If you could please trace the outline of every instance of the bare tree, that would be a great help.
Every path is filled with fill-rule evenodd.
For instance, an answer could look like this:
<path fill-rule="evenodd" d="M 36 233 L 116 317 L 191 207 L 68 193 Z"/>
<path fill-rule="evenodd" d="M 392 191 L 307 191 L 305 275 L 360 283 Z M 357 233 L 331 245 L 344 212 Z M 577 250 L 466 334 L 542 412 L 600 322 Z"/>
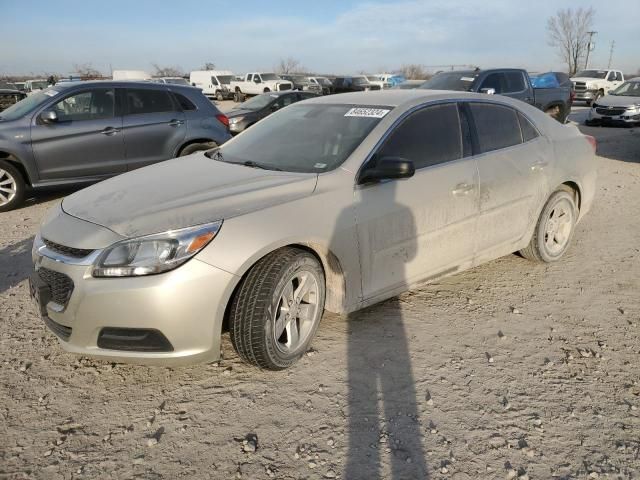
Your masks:
<path fill-rule="evenodd" d="M 555 16 L 549 18 L 547 22 L 548 44 L 556 49 L 559 55 L 567 65 L 570 75 L 574 75 L 580 67 L 586 56 L 589 48 L 589 32 L 592 28 L 595 15 L 595 11 L 591 6 L 587 9 L 580 8 L 576 10 L 571 9 L 559 10 Z"/>
<path fill-rule="evenodd" d="M 184 73 L 181 67 L 177 66 L 161 66 L 155 63 L 151 64 L 155 70 L 155 77 L 183 77 Z"/>
<path fill-rule="evenodd" d="M 73 68 L 76 74 L 78 74 L 81 78 L 86 79 L 100 78 L 104 76 L 99 70 L 95 69 L 91 63 L 85 63 L 81 64 L 73 64 Z"/>
<path fill-rule="evenodd" d="M 281 59 L 276 67 L 275 66 L 276 73 L 283 74 L 296 73 L 300 73 L 304 72 L 305 68 L 301 66 L 300 62 L 298 60 L 291 57 L 287 57 L 286 59 Z"/>
<path fill-rule="evenodd" d="M 199 68 L 202 70 L 208 71 L 209 70 L 215 70 L 216 65 L 212 62 L 206 62 Z"/>
<path fill-rule="evenodd" d="M 422 65 L 414 64 L 405 64 L 399 69 L 407 80 L 413 80 L 428 79 L 430 76 L 426 71 Z"/>

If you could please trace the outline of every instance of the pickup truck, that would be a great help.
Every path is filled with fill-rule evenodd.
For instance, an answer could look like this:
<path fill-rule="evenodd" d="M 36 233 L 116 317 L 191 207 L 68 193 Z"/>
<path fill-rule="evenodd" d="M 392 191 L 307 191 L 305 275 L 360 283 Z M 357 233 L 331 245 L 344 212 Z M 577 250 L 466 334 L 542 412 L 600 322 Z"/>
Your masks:
<path fill-rule="evenodd" d="M 284 80 L 274 73 L 260 73 L 252 72 L 245 75 L 242 81 L 231 81 L 231 89 L 234 93 L 234 101 L 238 102 L 242 102 L 246 97 L 274 91 L 293 90 L 293 83 L 289 81 Z"/>
<path fill-rule="evenodd" d="M 489 69 L 485 70 L 475 69 L 476 70 L 455 71 L 439 73 L 423 84 L 420 88 L 427 89 L 447 90 L 477 92 L 487 94 L 498 94 L 521 100 L 533 105 L 550 115 L 561 123 L 565 123 L 567 118 L 570 113 L 573 99 L 573 92 L 569 85 L 550 88 L 533 88 L 527 71 L 520 69 Z"/>
<path fill-rule="evenodd" d="M 576 100 L 585 101 L 589 106 L 603 96 L 607 94 L 609 90 L 613 90 L 623 83 L 625 79 L 623 73 L 617 70 L 605 69 L 591 69 L 578 72 L 571 80 L 573 83 L 576 96 Z"/>

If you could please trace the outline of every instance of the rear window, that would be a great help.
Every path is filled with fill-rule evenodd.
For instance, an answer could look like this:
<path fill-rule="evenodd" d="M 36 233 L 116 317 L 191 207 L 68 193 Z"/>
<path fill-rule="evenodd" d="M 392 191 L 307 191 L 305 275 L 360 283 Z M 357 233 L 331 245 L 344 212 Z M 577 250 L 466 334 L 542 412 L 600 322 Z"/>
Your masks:
<path fill-rule="evenodd" d="M 481 153 L 484 153 L 509 147 L 520 144 L 522 140 L 520 128 L 516 111 L 508 107 L 494 104 L 470 103 L 469 105 L 474 121 Z"/>
<path fill-rule="evenodd" d="M 170 94 L 167 90 L 155 89 L 127 89 L 126 94 L 127 98 L 128 114 L 142 114 L 168 112 L 175 110 Z"/>

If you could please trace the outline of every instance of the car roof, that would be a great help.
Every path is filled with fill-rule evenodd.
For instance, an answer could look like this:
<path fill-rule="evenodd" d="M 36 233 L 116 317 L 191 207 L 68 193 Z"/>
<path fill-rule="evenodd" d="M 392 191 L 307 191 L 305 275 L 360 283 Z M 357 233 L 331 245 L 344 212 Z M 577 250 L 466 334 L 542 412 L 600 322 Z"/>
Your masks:
<path fill-rule="evenodd" d="M 57 83 L 53 88 L 60 89 L 65 89 L 74 88 L 79 86 L 86 87 L 96 86 L 129 87 L 135 86 L 136 87 L 159 88 L 168 88 L 166 87 L 181 89 L 197 89 L 191 85 L 169 84 L 165 84 L 151 81 L 135 80 L 90 80 L 88 81 L 73 81 Z"/>

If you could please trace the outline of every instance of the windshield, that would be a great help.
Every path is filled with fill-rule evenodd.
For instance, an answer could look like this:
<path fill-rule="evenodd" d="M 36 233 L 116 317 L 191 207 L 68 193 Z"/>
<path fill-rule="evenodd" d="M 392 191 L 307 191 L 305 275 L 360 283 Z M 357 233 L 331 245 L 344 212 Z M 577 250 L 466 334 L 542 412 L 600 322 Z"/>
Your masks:
<path fill-rule="evenodd" d="M 331 84 L 331 83 L 327 78 L 323 77 L 316 77 L 316 79 L 321 85 L 330 86 Z"/>
<path fill-rule="evenodd" d="M 640 81 L 630 81 L 624 83 L 610 93 L 611 95 L 620 96 L 640 97 Z"/>
<path fill-rule="evenodd" d="M 256 111 L 261 109 L 265 107 L 274 101 L 278 96 L 274 94 L 267 93 L 258 95 L 243 103 L 239 108 L 245 110 Z"/>
<path fill-rule="evenodd" d="M 182 78 L 165 78 L 165 82 L 170 84 L 189 85 L 191 85 L 189 83 L 186 79 Z"/>
<path fill-rule="evenodd" d="M 585 70 L 580 72 L 579 72 L 574 76 L 577 78 L 583 78 L 581 77 L 588 78 L 603 79 L 607 76 L 607 71 L 603 70 Z"/>
<path fill-rule="evenodd" d="M 17 87 L 15 84 L 7 82 L 0 82 L 0 89 L 17 89 Z"/>
<path fill-rule="evenodd" d="M 462 91 L 471 91 L 471 88 L 479 73 L 471 72 L 450 72 L 438 74 L 420 86 L 421 89 L 445 90 Z"/>
<path fill-rule="evenodd" d="M 349 105 L 307 104 L 294 104 L 260 121 L 242 134 L 219 149 L 225 161 L 237 163 L 254 162 L 266 168 L 295 172 L 312 173 L 320 173 L 331 170 L 342 164 L 392 107 L 365 107 L 355 108 Z"/>
<path fill-rule="evenodd" d="M 262 73 L 264 74 L 260 74 L 263 81 L 267 81 L 278 80 L 279 78 L 278 76 L 272 73 Z"/>
<path fill-rule="evenodd" d="M 32 90 L 40 89 L 42 90 L 48 87 L 49 85 L 47 81 L 45 80 L 41 80 L 43 81 L 35 81 L 31 82 L 31 86 Z"/>
<path fill-rule="evenodd" d="M 15 104 L 0 113 L 0 120 L 15 120 L 33 111 L 52 97 L 60 93 L 52 88 L 32 94 Z"/>
<path fill-rule="evenodd" d="M 233 78 L 233 76 L 229 75 L 218 75 L 217 78 L 221 84 L 228 85 L 230 84 Z"/>
<path fill-rule="evenodd" d="M 355 85 L 368 84 L 369 82 L 367 78 L 363 76 L 361 77 L 355 77 L 353 78 L 353 82 Z"/>
<path fill-rule="evenodd" d="M 378 81 L 380 80 L 380 78 L 376 76 L 367 76 L 366 79 L 371 82 Z"/>

